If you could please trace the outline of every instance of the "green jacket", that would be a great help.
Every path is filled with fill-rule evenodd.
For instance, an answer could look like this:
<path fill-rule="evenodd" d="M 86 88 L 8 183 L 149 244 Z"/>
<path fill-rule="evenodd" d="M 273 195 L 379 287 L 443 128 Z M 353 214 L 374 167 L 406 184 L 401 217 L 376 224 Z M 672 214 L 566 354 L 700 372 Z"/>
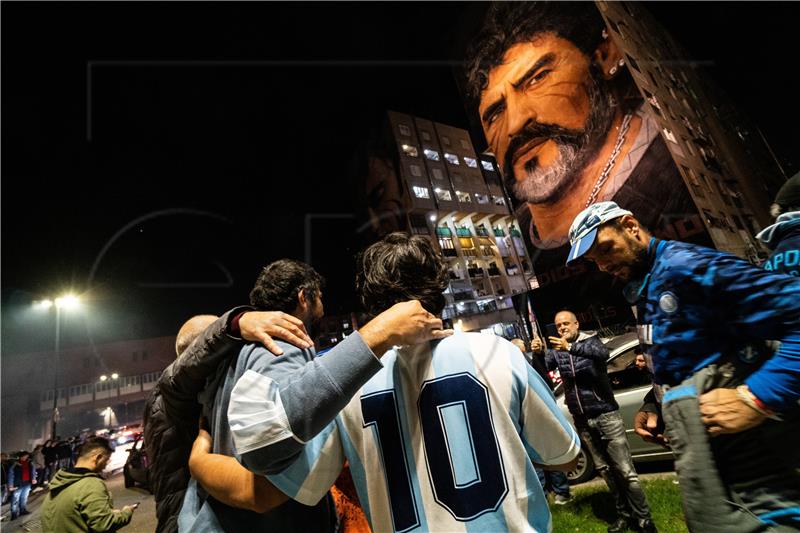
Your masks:
<path fill-rule="evenodd" d="M 43 504 L 41 513 L 43 533 L 100 532 L 114 531 L 130 523 L 133 514 L 131 510 L 114 510 L 111 495 L 100 475 L 84 468 L 59 470 L 50 483 L 50 489 Z"/>

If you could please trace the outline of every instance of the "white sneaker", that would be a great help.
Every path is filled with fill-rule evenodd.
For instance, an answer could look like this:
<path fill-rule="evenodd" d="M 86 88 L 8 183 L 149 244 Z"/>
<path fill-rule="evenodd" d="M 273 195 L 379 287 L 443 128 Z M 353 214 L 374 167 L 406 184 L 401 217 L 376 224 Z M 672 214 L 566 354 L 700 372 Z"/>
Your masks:
<path fill-rule="evenodd" d="M 558 494 L 554 496 L 554 504 L 559 505 L 564 505 L 571 502 L 573 497 L 569 496 L 565 496 Z"/>

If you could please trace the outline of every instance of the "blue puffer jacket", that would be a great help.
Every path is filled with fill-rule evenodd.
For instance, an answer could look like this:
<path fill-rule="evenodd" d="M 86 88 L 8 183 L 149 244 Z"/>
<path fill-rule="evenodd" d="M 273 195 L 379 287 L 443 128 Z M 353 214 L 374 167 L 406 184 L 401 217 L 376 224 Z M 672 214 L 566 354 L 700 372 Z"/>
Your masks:
<path fill-rule="evenodd" d="M 572 415 L 577 417 L 592 418 L 619 408 L 610 385 L 607 373 L 607 360 L 610 353 L 597 336 L 581 332 L 577 340 L 571 344 L 569 352 L 549 349 L 545 351 L 545 359 L 549 370 L 558 369 L 564 385 L 566 403 Z"/>

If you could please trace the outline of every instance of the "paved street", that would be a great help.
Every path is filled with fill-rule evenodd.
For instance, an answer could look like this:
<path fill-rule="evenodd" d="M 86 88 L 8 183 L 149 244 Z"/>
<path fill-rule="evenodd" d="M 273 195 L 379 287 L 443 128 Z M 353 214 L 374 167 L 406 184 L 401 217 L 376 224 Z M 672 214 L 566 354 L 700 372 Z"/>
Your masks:
<path fill-rule="evenodd" d="M 118 508 L 135 503 L 140 502 L 139 508 L 135 511 L 133 519 L 129 525 L 122 530 L 127 533 L 150 533 L 154 531 L 156 524 L 154 499 L 151 494 L 145 490 L 138 488 L 125 489 L 123 476 L 120 471 L 107 480 L 107 485 L 111 491 L 115 507 Z M 28 509 L 31 513 L 10 523 L 9 518 L 10 509 L 8 505 L 3 505 L 2 510 L 3 521 L 0 527 L 4 533 L 9 532 L 40 532 L 41 528 L 39 513 L 46 491 L 42 491 L 32 495 L 29 499 Z"/>

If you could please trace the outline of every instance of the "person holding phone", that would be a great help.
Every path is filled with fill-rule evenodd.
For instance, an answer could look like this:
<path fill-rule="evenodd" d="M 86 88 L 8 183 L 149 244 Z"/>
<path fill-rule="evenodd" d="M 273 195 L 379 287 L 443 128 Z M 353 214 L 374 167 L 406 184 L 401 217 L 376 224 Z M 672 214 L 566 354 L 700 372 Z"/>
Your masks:
<path fill-rule="evenodd" d="M 92 436 L 87 438 L 78 450 L 78 457 L 74 467 L 58 471 L 51 482 L 49 492 L 42 507 L 42 532 L 47 533 L 100 532 L 115 531 L 129 524 L 134 511 L 139 504 L 125 506 L 121 509 L 115 509 L 111 495 L 101 475 L 111 456 L 112 451 L 108 438 Z"/>
<path fill-rule="evenodd" d="M 564 385 L 565 400 L 577 428 L 615 500 L 618 518 L 608 529 L 609 533 L 621 532 L 629 528 L 647 533 L 656 531 L 647 500 L 632 461 L 623 422 L 607 375 L 607 360 L 610 352 L 595 334 L 580 331 L 576 315 L 567 309 L 556 314 L 554 321 L 557 335 L 553 335 L 548 328 L 548 342 L 552 349 L 546 349 L 541 339 L 537 338 L 531 343 L 534 353 L 544 357 L 548 370 L 558 369 Z"/>

